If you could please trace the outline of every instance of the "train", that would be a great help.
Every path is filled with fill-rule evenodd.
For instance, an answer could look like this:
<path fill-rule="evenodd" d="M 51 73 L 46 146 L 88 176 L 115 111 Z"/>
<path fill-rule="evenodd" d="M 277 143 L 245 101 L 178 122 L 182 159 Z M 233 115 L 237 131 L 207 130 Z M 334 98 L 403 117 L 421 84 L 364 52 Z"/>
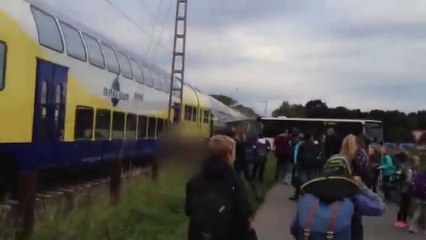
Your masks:
<path fill-rule="evenodd" d="M 119 157 L 132 159 L 141 157 L 145 153 L 154 149 L 159 135 L 170 123 L 168 119 L 170 84 L 170 74 L 151 63 L 139 53 L 120 43 L 119 35 L 116 39 L 109 38 L 75 19 L 45 3 L 26 0 L 0 1 L 0 187 L 4 192 L 17 190 L 19 175 L 24 172 L 41 172 L 54 169 L 56 173 L 66 169 L 82 169 L 102 163 L 106 163 Z M 172 103 L 181 106 L 172 111 L 172 118 L 179 116 L 180 127 L 187 133 L 206 138 L 226 127 L 226 123 L 246 118 L 243 114 L 227 106 L 186 82 L 183 87 L 183 101 L 173 94 Z M 183 113 L 177 114 L 177 109 Z"/>

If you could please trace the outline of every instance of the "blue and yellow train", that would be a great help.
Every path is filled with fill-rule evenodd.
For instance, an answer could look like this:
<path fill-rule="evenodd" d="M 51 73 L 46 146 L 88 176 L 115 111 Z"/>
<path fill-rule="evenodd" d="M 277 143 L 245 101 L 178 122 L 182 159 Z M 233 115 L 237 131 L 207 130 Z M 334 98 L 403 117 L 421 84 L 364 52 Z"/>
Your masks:
<path fill-rule="evenodd" d="M 19 172 L 56 168 L 82 167 L 118 158 L 131 158 L 141 156 L 142 153 L 153 149 L 157 138 L 167 124 L 169 85 L 169 74 L 153 66 L 137 53 L 66 16 L 47 5 L 20 0 L 0 1 L 0 187 L 15 185 Z M 207 138 L 217 127 L 223 127 L 225 122 L 245 117 L 244 116 L 186 83 L 183 94 L 181 126 L 189 133 Z"/>

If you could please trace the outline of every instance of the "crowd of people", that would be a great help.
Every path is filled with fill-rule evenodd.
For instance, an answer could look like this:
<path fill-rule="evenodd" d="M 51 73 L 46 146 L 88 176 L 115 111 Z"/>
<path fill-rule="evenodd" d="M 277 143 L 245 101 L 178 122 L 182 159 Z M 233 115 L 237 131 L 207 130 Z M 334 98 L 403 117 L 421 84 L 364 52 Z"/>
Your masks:
<path fill-rule="evenodd" d="M 311 134 L 285 131 L 274 138 L 273 145 L 260 134 L 256 139 L 248 139 L 243 131 L 236 131 L 231 135 L 218 135 L 211 138 L 208 147 L 209 154 L 199 174 L 188 183 L 185 210 L 190 219 L 189 240 L 218 239 L 224 240 L 231 239 L 251 240 L 256 238 L 255 230 L 251 226 L 253 211 L 249 203 L 241 176 L 245 179 L 259 200 L 260 198 L 254 182 L 264 180 L 265 165 L 268 160 L 268 152 L 273 151 L 276 161 L 275 179 L 285 184 L 292 184 L 296 192 L 289 199 L 298 201 L 298 213 L 291 227 L 291 234 L 297 239 L 349 239 L 358 240 L 363 239 L 362 216 L 380 216 L 384 211 L 385 203 L 397 202 L 400 208 L 394 226 L 400 228 L 406 228 L 413 233 L 417 233 L 426 212 L 426 174 L 419 172 L 419 157 L 410 155 L 401 148 L 393 153 L 382 144 L 368 141 L 362 136 L 348 135 L 343 138 L 338 138 L 333 129 L 329 129 L 326 135 L 316 138 Z M 417 204 L 414 213 L 410 214 L 413 204 Z M 379 188 L 383 194 L 383 200 L 377 193 Z"/>

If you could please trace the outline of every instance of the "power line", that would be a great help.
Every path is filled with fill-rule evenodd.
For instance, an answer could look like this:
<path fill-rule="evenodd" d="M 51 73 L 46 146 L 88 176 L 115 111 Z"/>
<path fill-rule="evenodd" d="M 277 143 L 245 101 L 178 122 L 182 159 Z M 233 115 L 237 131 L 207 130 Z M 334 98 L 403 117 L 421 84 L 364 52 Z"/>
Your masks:
<path fill-rule="evenodd" d="M 165 27 L 167 23 L 167 21 L 171 15 L 170 14 L 172 7 L 172 1 L 169 1 L 168 10 L 167 8 L 166 16 L 161 27 L 159 37 L 157 38 L 161 39 L 164 33 Z M 157 41 L 157 43 L 152 53 L 154 57 L 157 53 L 157 51 L 160 44 L 159 45 Z"/>
<path fill-rule="evenodd" d="M 161 9 L 163 1 L 161 0 L 159 2 L 159 3 L 157 11 L 156 18 L 154 20 L 153 28 L 152 32 L 152 36 L 150 38 L 147 53 L 148 57 L 149 56 L 151 51 L 152 43 L 155 38 L 156 33 L 157 29 L 157 22 L 159 19 Z"/>
<path fill-rule="evenodd" d="M 122 10 L 115 5 L 115 4 L 110 1 L 112 0 L 105 0 L 110 6 L 118 12 L 131 23 L 136 27 L 143 33 L 150 37 L 151 34 L 144 29 L 139 25 L 130 17 Z M 168 47 L 160 42 L 158 42 L 158 44 L 166 48 Z"/>

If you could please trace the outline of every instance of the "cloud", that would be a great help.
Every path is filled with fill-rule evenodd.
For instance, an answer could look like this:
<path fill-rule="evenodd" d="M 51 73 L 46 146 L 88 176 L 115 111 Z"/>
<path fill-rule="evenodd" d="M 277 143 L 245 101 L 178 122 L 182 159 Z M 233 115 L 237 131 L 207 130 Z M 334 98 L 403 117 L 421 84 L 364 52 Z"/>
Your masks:
<path fill-rule="evenodd" d="M 302 104 L 311 99 L 321 98 L 331 106 L 341 105 L 368 110 L 377 108 L 410 111 L 425 108 L 426 96 L 426 46 L 426 1 L 420 0 L 405 1 L 401 0 L 377 0 L 373 2 L 365 0 L 325 0 L 321 1 L 311 0 L 294 1 L 288 0 L 270 0 L 266 1 L 250 0 L 189 0 L 186 80 L 205 92 L 231 95 L 242 103 L 255 108 L 259 113 L 263 113 L 264 101 L 268 100 L 269 113 L 284 100 Z M 73 0 L 39 0 L 64 8 L 70 13 L 108 36 L 119 36 L 122 44 L 145 55 L 148 60 L 168 70 L 170 66 L 176 0 L 109 0 L 139 26 L 134 26 L 121 14 L 104 0 Z"/>

